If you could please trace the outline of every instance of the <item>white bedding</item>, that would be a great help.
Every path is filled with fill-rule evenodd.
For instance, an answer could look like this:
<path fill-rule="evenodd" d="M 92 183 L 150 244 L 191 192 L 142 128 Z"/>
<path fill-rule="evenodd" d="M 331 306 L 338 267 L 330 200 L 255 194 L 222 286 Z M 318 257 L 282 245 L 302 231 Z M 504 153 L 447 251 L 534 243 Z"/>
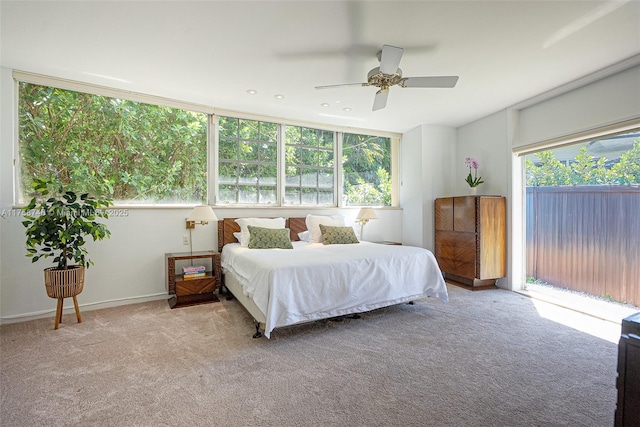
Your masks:
<path fill-rule="evenodd" d="M 224 273 L 231 272 L 242 285 L 244 294 L 252 298 L 266 318 L 264 335 L 268 338 L 274 328 L 302 322 L 367 311 L 428 296 L 435 296 L 446 302 L 448 297 L 445 283 L 435 258 L 431 252 L 422 248 L 407 246 L 384 245 L 367 242 L 343 245 L 324 245 L 319 243 L 293 242 L 294 249 L 250 249 L 237 243 L 225 245 L 220 258 Z"/>

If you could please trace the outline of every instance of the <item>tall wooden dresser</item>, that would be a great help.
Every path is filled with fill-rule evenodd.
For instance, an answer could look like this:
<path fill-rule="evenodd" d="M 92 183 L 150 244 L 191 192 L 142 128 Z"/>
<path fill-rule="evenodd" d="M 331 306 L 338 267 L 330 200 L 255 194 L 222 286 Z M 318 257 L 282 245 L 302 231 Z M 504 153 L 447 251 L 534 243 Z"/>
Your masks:
<path fill-rule="evenodd" d="M 506 276 L 506 199 L 500 196 L 464 196 L 458 197 L 439 198 L 435 200 L 435 257 L 448 282 L 474 289 L 494 286 L 497 279 Z"/>
<path fill-rule="evenodd" d="M 615 415 L 615 427 L 635 427 L 640 426 L 640 312 L 627 317 L 622 320 L 621 331 L 621 336 L 619 341 L 618 360 L 618 376 L 617 381 L 618 397 Z"/>

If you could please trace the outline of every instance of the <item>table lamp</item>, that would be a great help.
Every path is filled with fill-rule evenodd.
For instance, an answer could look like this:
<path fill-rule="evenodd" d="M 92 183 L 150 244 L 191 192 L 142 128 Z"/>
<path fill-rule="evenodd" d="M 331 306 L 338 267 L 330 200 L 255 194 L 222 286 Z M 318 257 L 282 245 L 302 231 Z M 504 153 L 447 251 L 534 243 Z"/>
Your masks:
<path fill-rule="evenodd" d="M 359 223 L 361 228 L 360 233 L 360 239 L 363 240 L 363 228 L 366 223 L 373 219 L 378 219 L 377 215 L 373 209 L 369 207 L 364 207 L 360 209 L 360 210 L 356 218 L 356 222 Z"/>
<path fill-rule="evenodd" d="M 189 229 L 190 237 L 189 235 L 190 251 L 191 255 L 193 255 L 192 245 L 191 230 L 194 229 L 196 224 L 199 223 L 202 225 L 205 225 L 209 222 L 219 221 L 217 217 L 211 206 L 207 205 L 202 206 L 196 206 L 190 214 L 186 219 L 186 228 Z"/>

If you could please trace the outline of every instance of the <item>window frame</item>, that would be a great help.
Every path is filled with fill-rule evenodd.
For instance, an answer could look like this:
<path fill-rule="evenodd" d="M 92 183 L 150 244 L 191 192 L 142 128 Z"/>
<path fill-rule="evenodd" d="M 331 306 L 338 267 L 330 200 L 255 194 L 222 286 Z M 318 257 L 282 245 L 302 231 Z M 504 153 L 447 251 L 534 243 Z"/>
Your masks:
<path fill-rule="evenodd" d="M 216 125 L 215 132 L 217 144 L 215 148 L 216 157 L 215 161 L 216 167 L 216 174 L 215 195 L 213 199 L 215 206 L 246 206 L 269 207 L 279 206 L 278 197 L 278 184 L 280 180 L 280 175 L 278 162 L 280 147 L 280 125 L 274 122 L 261 121 L 253 119 L 240 118 L 231 116 L 226 116 L 216 115 Z M 220 165 L 222 162 L 220 158 L 220 117 L 224 117 L 228 119 L 237 120 L 239 125 L 241 121 L 253 121 L 259 124 L 264 123 L 275 125 L 276 141 L 261 141 L 275 146 L 275 163 L 269 162 L 261 162 L 259 159 L 242 162 L 239 158 L 232 161 L 225 161 L 225 163 L 240 165 L 241 164 L 250 164 L 258 166 L 262 165 L 275 166 L 276 170 L 275 183 L 267 186 L 275 188 L 276 195 L 274 203 L 222 203 L 220 200 Z M 233 137 L 236 142 L 241 143 L 246 140 L 238 137 Z M 250 140 L 251 143 L 260 144 L 261 139 Z M 259 180 L 254 187 L 259 190 L 261 186 Z"/>
<path fill-rule="evenodd" d="M 343 208 L 342 149 L 343 133 L 356 133 L 366 135 L 391 138 L 390 154 L 391 164 L 391 205 L 382 207 L 389 208 L 399 207 L 399 157 L 401 137 L 400 133 L 355 128 L 296 120 L 284 120 L 280 118 L 226 110 L 206 105 L 187 102 L 136 92 L 21 71 L 13 69 L 14 91 L 14 136 L 13 153 L 14 205 L 19 207 L 18 199 L 21 193 L 19 174 L 21 166 L 19 148 L 19 84 L 22 82 L 102 96 L 203 113 L 208 115 L 207 132 L 206 174 L 208 187 L 206 191 L 207 203 L 219 207 L 242 208 L 279 208 L 294 209 L 299 208 L 312 209 Z M 218 156 L 219 144 L 219 116 L 231 117 L 275 123 L 278 128 L 277 155 L 276 168 L 277 172 L 276 185 L 276 204 L 219 204 L 219 167 Z M 285 203 L 285 154 L 284 143 L 286 126 L 298 126 L 334 132 L 334 172 L 333 183 L 334 193 L 332 205 L 293 205 Z M 191 203 L 179 204 L 172 203 L 162 204 L 155 203 L 137 204 L 128 204 L 118 202 L 117 206 L 136 208 L 179 208 L 195 206 Z"/>
<path fill-rule="evenodd" d="M 316 209 L 339 208 L 357 208 L 361 205 L 354 205 L 344 206 L 342 157 L 343 149 L 344 134 L 358 134 L 376 137 L 385 137 L 390 139 L 389 155 L 390 159 L 390 176 L 392 185 L 391 194 L 391 204 L 387 206 L 375 206 L 385 208 L 399 208 L 399 158 L 400 136 L 394 133 L 384 132 L 376 132 L 369 130 L 326 126 L 300 121 L 285 121 L 264 116 L 220 110 L 215 113 L 213 122 L 216 128 L 214 138 L 215 144 L 213 150 L 216 154 L 213 184 L 212 197 L 212 205 L 218 207 L 241 208 L 285 208 L 292 209 L 301 208 Z M 220 191 L 219 172 L 217 168 L 219 164 L 218 154 L 219 150 L 219 117 L 225 117 L 238 119 L 262 121 L 278 125 L 277 186 L 277 204 L 240 204 L 219 203 Z M 334 198 L 334 203 L 330 205 L 285 204 L 286 176 L 285 148 L 286 130 L 287 126 L 294 126 L 325 131 L 334 132 Z"/>
<path fill-rule="evenodd" d="M 508 275 L 508 289 L 519 291 L 526 290 L 526 195 L 525 157 L 530 154 L 550 149 L 558 148 L 591 140 L 613 136 L 629 132 L 637 128 L 640 129 L 640 118 L 633 118 L 620 122 L 612 123 L 550 139 L 511 147 L 511 184 L 510 189 L 512 213 L 511 236 L 509 247 L 511 271 Z M 512 115 L 518 111 L 511 111 Z"/>
<path fill-rule="evenodd" d="M 21 184 L 20 137 L 19 121 L 20 117 L 20 107 L 19 90 L 20 83 L 24 83 L 49 87 L 91 95 L 129 101 L 161 107 L 165 107 L 199 113 L 209 116 L 213 114 L 213 108 L 205 105 L 184 102 L 167 98 L 91 84 L 14 70 L 12 74 L 13 78 L 14 98 L 14 119 L 13 164 L 13 205 L 17 207 L 25 206 L 24 202 L 20 203 L 20 197 L 24 196 Z M 115 207 L 138 208 L 162 208 L 191 207 L 201 204 L 192 202 L 184 203 L 129 203 L 125 201 L 115 200 Z M 206 150 L 207 149 L 205 164 L 208 168 L 205 172 L 207 188 L 204 192 L 207 202 L 211 184 L 210 176 L 211 172 L 209 159 L 211 155 L 210 142 L 210 129 L 207 122 Z"/>
<path fill-rule="evenodd" d="M 281 207 L 337 207 L 337 194 L 339 191 L 336 186 L 336 178 L 340 170 L 337 164 L 337 141 L 337 132 L 314 127 L 295 125 L 286 125 L 282 125 L 283 133 L 282 148 L 284 156 L 284 172 L 282 176 L 283 191 L 281 199 Z M 319 147 L 313 147 L 307 144 L 289 144 L 289 146 L 297 146 L 303 149 L 315 149 L 318 151 L 331 152 L 332 155 L 333 167 L 317 165 L 316 166 L 305 164 L 298 165 L 300 169 L 314 169 L 318 175 L 315 186 L 316 201 L 320 193 L 321 186 L 319 180 L 319 173 L 323 170 L 331 170 L 332 178 L 332 199 L 331 204 L 306 204 L 302 202 L 302 195 L 300 204 L 286 203 L 286 194 L 287 188 L 298 188 L 302 194 L 304 188 L 312 188 L 302 184 L 302 175 L 300 184 L 296 187 L 287 184 L 287 177 L 286 170 L 288 166 L 286 162 L 287 140 L 287 128 L 293 128 L 293 127 L 324 132 L 329 132 L 333 135 L 331 149 Z"/>

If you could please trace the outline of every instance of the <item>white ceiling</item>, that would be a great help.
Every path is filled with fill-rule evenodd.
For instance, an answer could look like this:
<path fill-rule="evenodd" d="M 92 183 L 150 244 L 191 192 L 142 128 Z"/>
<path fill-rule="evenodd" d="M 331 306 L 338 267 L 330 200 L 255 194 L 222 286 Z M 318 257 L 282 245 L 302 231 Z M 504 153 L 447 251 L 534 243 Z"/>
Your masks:
<path fill-rule="evenodd" d="M 640 1 L 382 1 L 372 2 L 308 1 L 221 1 L 63 2 L 1 1 L 1 66 L 249 113 L 344 126 L 398 132 L 403 132 L 422 124 L 458 127 L 640 53 Z M 351 87 L 316 91 L 315 86 L 366 81 L 367 72 L 378 65 L 376 54 L 383 43 L 406 48 L 400 66 L 405 76 L 456 75 L 461 77 L 454 89 L 391 88 L 386 109 L 371 111 L 376 87 Z M 248 95 L 247 89 L 257 89 L 257 95 Z M 284 95 L 284 99 L 274 99 L 275 93 Z"/>

